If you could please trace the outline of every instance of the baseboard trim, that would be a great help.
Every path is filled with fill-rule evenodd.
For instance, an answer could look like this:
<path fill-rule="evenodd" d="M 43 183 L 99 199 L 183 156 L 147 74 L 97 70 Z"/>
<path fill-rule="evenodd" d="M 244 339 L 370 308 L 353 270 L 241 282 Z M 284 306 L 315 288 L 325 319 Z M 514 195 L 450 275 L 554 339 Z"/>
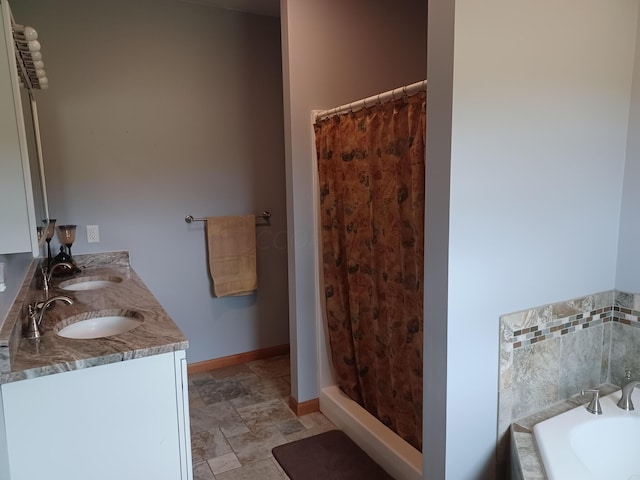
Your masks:
<path fill-rule="evenodd" d="M 187 367 L 188 374 L 194 374 L 201 373 L 225 367 L 241 364 L 250 361 L 258 360 L 275 356 L 289 353 L 289 344 L 284 344 L 260 349 L 252 351 L 218 358 L 190 364 Z"/>
<path fill-rule="evenodd" d="M 298 416 L 301 416 L 321 410 L 320 409 L 320 405 L 319 398 L 312 399 L 304 402 L 298 403 L 294 397 L 290 396 L 289 399 L 289 406 L 294 413 Z"/>

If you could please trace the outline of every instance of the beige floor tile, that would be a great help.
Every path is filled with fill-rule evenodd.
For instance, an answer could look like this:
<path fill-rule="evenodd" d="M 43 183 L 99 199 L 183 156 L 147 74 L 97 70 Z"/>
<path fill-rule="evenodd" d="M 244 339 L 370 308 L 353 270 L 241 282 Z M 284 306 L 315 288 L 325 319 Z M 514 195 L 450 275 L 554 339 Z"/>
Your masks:
<path fill-rule="evenodd" d="M 194 466 L 193 471 L 193 480 L 216 480 L 207 462 L 203 462 Z"/>
<path fill-rule="evenodd" d="M 296 419 L 295 415 L 283 401 L 279 399 L 274 399 L 265 402 L 240 408 L 237 408 L 237 412 L 250 430 L 260 429 L 266 426 L 290 420 Z"/>
<path fill-rule="evenodd" d="M 241 467 L 241 464 L 237 457 L 234 453 L 230 453 L 207 460 L 207 462 L 212 472 L 217 475 L 220 473 L 237 468 Z"/>
<path fill-rule="evenodd" d="M 332 430 L 336 429 L 336 427 L 332 425 L 326 425 L 322 426 L 319 426 L 308 429 L 305 429 L 285 435 L 287 443 L 306 438 L 326 432 Z"/>
<path fill-rule="evenodd" d="M 328 425 L 332 426 L 333 424 L 320 412 L 312 412 L 312 413 L 302 416 L 298 418 L 301 423 L 307 428 L 311 428 Z"/>
<path fill-rule="evenodd" d="M 232 451 L 230 446 L 226 438 L 218 428 L 213 428 L 206 430 L 195 431 L 191 433 L 192 461 L 196 464 L 211 458 L 226 454 Z"/>
<path fill-rule="evenodd" d="M 242 418 L 233 406 L 228 402 L 221 402 L 216 404 L 204 405 L 192 409 L 190 413 L 191 427 L 191 431 L 209 430 L 212 428 L 219 428 L 226 437 L 248 432 L 249 430 Z"/>
<path fill-rule="evenodd" d="M 275 447 L 287 443 L 286 438 L 274 426 L 270 426 L 228 438 L 228 441 L 241 463 L 245 465 L 271 456 L 271 450 Z"/>
<path fill-rule="evenodd" d="M 278 480 L 289 479 L 273 462 L 271 458 L 267 458 L 243 466 L 239 468 L 215 475 L 217 480 Z"/>

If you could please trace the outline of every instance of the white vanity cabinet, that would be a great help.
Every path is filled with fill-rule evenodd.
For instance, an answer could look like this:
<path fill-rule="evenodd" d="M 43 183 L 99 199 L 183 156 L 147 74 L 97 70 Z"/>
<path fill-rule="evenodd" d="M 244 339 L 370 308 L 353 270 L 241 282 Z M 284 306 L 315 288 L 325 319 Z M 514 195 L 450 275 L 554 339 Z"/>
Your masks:
<path fill-rule="evenodd" d="M 0 480 L 106 480 L 123 479 L 192 480 L 186 364 L 185 351 L 177 351 L 9 383 L 2 385 L 0 397 L 4 421 L 4 438 L 0 438 Z"/>
<path fill-rule="evenodd" d="M 11 13 L 6 0 L 0 0 L 1 29 L 0 50 L 0 226 L 0 254 L 7 253 L 32 252 L 38 257 L 39 251 L 36 232 L 37 220 L 32 186 L 26 132 L 14 48 L 14 44 L 11 28 Z"/>

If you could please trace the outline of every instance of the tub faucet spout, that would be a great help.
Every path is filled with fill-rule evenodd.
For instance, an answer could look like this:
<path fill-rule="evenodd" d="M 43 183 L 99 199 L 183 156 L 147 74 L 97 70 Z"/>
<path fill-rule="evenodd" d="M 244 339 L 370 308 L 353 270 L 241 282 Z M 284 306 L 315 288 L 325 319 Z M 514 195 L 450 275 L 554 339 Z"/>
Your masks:
<path fill-rule="evenodd" d="M 636 386 L 640 385 L 640 380 L 633 380 L 631 377 L 631 371 L 626 369 L 626 375 L 622 382 L 621 399 L 618 401 L 617 406 L 622 409 L 629 411 L 634 410 L 634 406 L 631 400 L 631 395 L 634 390 Z"/>

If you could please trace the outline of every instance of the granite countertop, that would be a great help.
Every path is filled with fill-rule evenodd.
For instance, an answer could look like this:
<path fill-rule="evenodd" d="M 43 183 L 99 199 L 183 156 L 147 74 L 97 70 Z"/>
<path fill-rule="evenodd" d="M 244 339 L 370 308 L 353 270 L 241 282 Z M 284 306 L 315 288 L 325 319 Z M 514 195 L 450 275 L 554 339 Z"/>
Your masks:
<path fill-rule="evenodd" d="M 82 271 L 72 277 L 54 278 L 48 292 L 36 289 L 36 267 L 40 260 L 36 259 L 13 306 L 0 330 L 0 384 L 63 372 L 180 350 L 188 349 L 188 341 L 129 264 L 128 252 L 117 252 L 106 254 L 83 255 L 74 257 Z M 110 315 L 133 312 L 142 317 L 142 324 L 127 332 L 109 337 L 93 339 L 75 339 L 58 336 L 55 331 L 57 324 L 72 316 L 79 320 L 93 317 L 97 311 L 108 311 Z M 44 314 L 42 325 L 45 334 L 39 339 L 30 341 L 21 335 L 27 304 L 44 300 L 58 295 L 65 295 L 73 300 L 72 306 L 59 301 Z M 70 291 L 61 289 L 60 284 L 69 280 L 84 278 L 88 280 L 92 278 L 121 277 L 122 282 L 93 290 Z"/>
<path fill-rule="evenodd" d="M 584 396 L 578 394 L 533 414 L 518 420 L 511 424 L 511 464 L 517 468 L 511 477 L 526 480 L 546 480 L 547 478 L 542 461 L 540 457 L 533 432 L 533 428 L 536 424 L 587 403 Z M 605 396 L 621 388 L 611 384 L 603 384 L 597 387 L 600 392 L 601 396 Z"/>

